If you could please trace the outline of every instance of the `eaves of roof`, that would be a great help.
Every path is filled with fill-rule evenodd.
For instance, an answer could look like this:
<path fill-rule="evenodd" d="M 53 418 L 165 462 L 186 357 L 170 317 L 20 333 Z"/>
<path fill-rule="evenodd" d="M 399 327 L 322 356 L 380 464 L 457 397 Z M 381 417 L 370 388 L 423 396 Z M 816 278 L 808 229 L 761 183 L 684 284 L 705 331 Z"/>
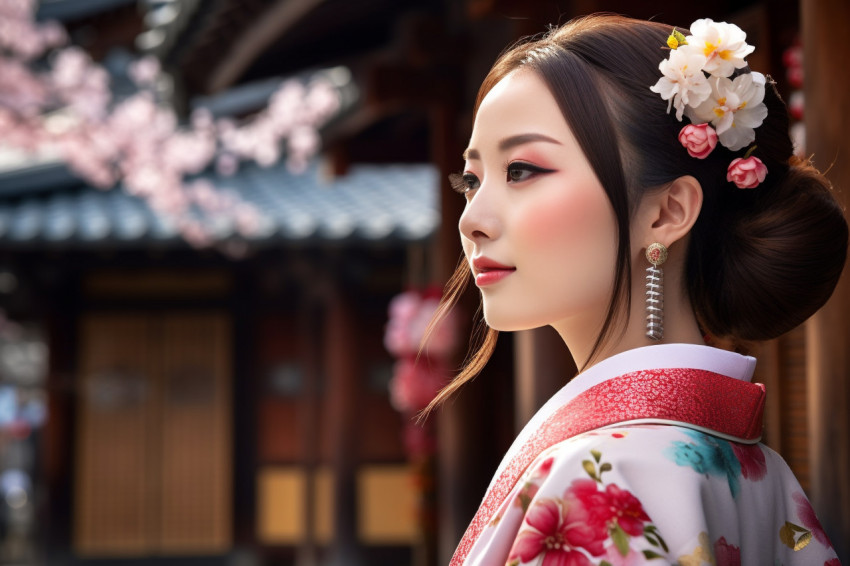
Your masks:
<path fill-rule="evenodd" d="M 435 233 L 439 223 L 437 168 L 426 164 L 354 165 L 346 175 L 325 182 L 319 164 L 314 162 L 304 174 L 293 174 L 282 164 L 267 168 L 247 165 L 232 177 L 206 176 L 219 190 L 233 190 L 239 201 L 252 204 L 259 213 L 253 231 L 242 234 L 235 222 L 194 207 L 190 213 L 212 231 L 215 242 L 241 241 L 259 246 L 282 242 L 299 245 L 335 242 L 345 244 L 381 243 L 400 244 L 426 240 Z M 78 186 L 54 191 L 0 197 L 0 247 L 44 249 L 185 246 L 174 218 L 156 212 L 144 201 L 119 188 L 104 191 L 90 186 Z"/>

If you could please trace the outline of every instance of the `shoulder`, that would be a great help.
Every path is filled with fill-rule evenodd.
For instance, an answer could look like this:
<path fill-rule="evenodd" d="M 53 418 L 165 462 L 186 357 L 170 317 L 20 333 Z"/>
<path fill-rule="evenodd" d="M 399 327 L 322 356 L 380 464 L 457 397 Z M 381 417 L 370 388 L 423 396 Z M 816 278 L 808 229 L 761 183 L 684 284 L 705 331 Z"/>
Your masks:
<path fill-rule="evenodd" d="M 743 563 L 758 563 L 760 556 L 770 554 L 786 564 L 821 564 L 832 555 L 830 546 L 796 479 L 778 454 L 761 444 L 743 445 L 683 427 L 662 425 L 639 425 L 595 430 L 559 443 L 542 453 L 529 468 L 515 490 L 515 504 L 525 511 L 524 528 L 536 530 L 558 524 L 584 524 L 587 532 L 574 534 L 591 556 L 606 556 L 610 564 L 633 555 L 681 564 L 699 563 L 699 557 L 736 558 Z M 804 552 L 798 552 L 803 541 L 808 545 Z"/>

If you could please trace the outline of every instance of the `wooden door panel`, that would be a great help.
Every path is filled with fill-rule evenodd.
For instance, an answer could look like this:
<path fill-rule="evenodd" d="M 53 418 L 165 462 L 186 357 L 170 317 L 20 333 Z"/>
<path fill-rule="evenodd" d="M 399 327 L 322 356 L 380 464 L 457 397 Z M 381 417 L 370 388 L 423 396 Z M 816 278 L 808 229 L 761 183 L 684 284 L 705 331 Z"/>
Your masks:
<path fill-rule="evenodd" d="M 76 549 L 83 554 L 135 554 L 147 551 L 151 546 L 148 525 L 150 518 L 149 498 L 152 485 L 147 471 L 149 465 L 148 452 L 151 441 L 150 403 L 154 389 L 148 321 L 145 317 L 125 316 L 89 316 L 83 322 L 81 331 L 80 383 L 77 427 L 76 496 L 74 535 Z"/>
<path fill-rule="evenodd" d="M 231 426 L 230 409 L 231 341 L 228 317 L 222 313 L 170 313 L 162 315 L 120 314 L 86 316 L 81 326 L 80 389 L 77 436 L 78 451 L 75 496 L 75 548 L 80 554 L 98 556 L 219 553 L 231 548 Z"/>
<path fill-rule="evenodd" d="M 230 448 L 230 335 L 226 317 L 218 314 L 188 314 L 167 316 L 162 326 L 164 388 L 162 410 L 163 436 L 162 459 L 162 496 L 161 537 L 163 549 L 176 552 L 220 552 L 230 547 L 231 502 Z"/>

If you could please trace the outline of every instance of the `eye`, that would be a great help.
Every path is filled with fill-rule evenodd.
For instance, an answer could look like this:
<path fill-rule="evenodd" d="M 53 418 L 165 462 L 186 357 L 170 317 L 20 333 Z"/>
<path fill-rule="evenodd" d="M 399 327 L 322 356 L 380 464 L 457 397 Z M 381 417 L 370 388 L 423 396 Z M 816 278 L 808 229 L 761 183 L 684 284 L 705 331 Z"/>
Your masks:
<path fill-rule="evenodd" d="M 550 173 L 554 171 L 554 170 L 544 168 L 533 165 L 529 163 L 518 161 L 510 162 L 506 167 L 506 180 L 513 183 L 522 182 L 527 180 L 539 174 Z"/>
<path fill-rule="evenodd" d="M 449 176 L 449 180 L 451 185 L 454 190 L 462 194 L 466 194 L 480 187 L 480 181 L 476 175 L 472 173 L 466 172 L 467 173 L 460 174 L 456 173 Z"/>

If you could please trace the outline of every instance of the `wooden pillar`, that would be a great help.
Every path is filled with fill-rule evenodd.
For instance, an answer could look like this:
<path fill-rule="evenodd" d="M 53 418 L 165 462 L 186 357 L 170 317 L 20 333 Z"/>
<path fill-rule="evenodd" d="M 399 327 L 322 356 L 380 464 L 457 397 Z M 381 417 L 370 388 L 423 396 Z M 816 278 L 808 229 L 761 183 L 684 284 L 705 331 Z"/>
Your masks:
<path fill-rule="evenodd" d="M 543 404 L 575 375 L 576 367 L 563 341 L 551 326 L 536 329 L 517 332 L 514 339 L 516 378 L 515 403 L 515 427 L 518 433 Z"/>
<path fill-rule="evenodd" d="M 301 457 L 306 477 L 305 487 L 306 493 L 303 519 L 305 536 L 297 551 L 296 566 L 317 566 L 319 562 L 316 528 L 316 476 L 319 468 L 320 422 L 321 395 L 320 386 L 324 349 L 329 346 L 323 343 L 323 309 L 313 296 L 301 302 L 297 318 L 299 328 L 302 362 L 304 370 L 302 399 L 299 408 L 299 425 L 302 440 L 301 449 Z"/>
<path fill-rule="evenodd" d="M 357 471 L 358 411 L 360 394 L 357 336 L 350 296 L 331 283 L 327 298 L 325 336 L 325 371 L 326 381 L 324 417 L 327 421 L 333 473 L 334 519 L 334 540 L 329 563 L 334 566 L 357 566 L 361 564 L 360 551 L 357 538 Z"/>
<path fill-rule="evenodd" d="M 811 484 L 810 494 L 813 505 L 843 564 L 850 560 L 850 485 L 847 481 L 850 473 L 850 341 L 850 274 L 846 268 L 832 299 L 807 324 L 807 370 L 809 401 Z M 847 141 L 847 133 L 850 129 L 850 115 L 846 106 L 850 96 L 850 80 L 845 63 L 850 57 L 850 44 L 835 39 L 843 36 L 850 17 L 850 5 L 844 0 L 803 0 L 801 4 L 802 38 L 805 55 L 805 82 L 807 153 L 813 154 L 815 163 L 830 179 L 845 207 L 850 206 L 850 145 Z"/>

